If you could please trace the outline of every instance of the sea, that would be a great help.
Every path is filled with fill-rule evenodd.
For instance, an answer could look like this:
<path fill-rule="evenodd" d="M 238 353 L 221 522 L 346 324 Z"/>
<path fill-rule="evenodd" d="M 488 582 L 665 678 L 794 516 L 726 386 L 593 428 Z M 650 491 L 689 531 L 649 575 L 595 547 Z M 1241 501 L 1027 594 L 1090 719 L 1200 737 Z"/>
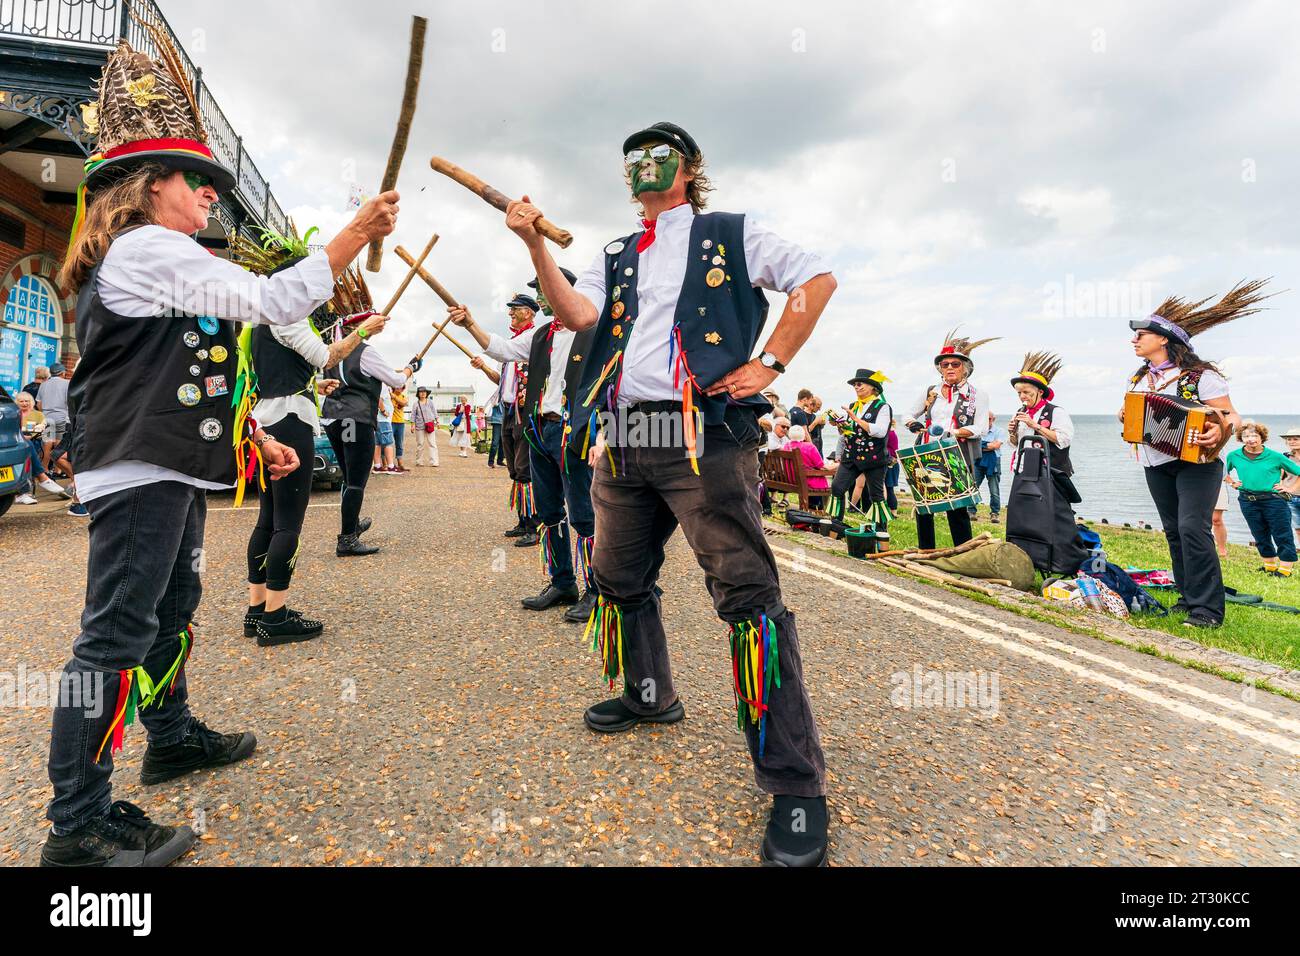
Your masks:
<path fill-rule="evenodd" d="M 1142 467 L 1135 458 L 1132 447 L 1122 440 L 1119 421 L 1114 415 L 1071 416 L 1077 430 L 1071 446 L 1071 459 L 1075 468 L 1074 481 L 1084 501 L 1075 507 L 1076 515 L 1092 523 L 1106 522 L 1112 525 L 1160 528 L 1157 512 L 1147 489 Z M 1300 426 L 1300 416 L 1242 415 L 1266 425 L 1271 433 L 1267 446 L 1286 453 L 1286 443 L 1279 437 L 1287 428 Z M 1231 542 L 1250 544 L 1252 537 L 1237 503 L 1237 492 L 1229 488 L 1231 503 L 1224 516 Z M 1003 447 L 1001 491 L 1005 502 L 1011 487 L 1010 456 Z M 1012 413 L 995 410 L 1000 427 L 1010 420 Z M 911 434 L 899 426 L 900 443 L 910 445 Z M 1225 448 L 1224 455 L 1240 445 L 1234 437 Z M 827 452 L 831 450 L 832 435 L 828 433 L 826 437 Z M 987 505 L 987 486 L 982 489 L 982 498 Z"/>

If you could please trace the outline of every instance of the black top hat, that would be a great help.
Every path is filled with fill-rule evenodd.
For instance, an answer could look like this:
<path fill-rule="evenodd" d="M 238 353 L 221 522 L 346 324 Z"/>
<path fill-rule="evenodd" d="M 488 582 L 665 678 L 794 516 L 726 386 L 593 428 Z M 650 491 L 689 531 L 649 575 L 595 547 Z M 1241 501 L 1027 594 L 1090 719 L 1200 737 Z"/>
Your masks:
<path fill-rule="evenodd" d="M 560 266 L 560 270 L 565 278 L 569 281 L 570 285 L 576 285 L 577 277 L 575 274 L 566 268 Z M 534 279 L 528 282 L 527 286 L 535 290 L 539 290 L 539 281 L 535 276 Z"/>
<path fill-rule="evenodd" d="M 641 143 L 652 139 L 661 140 L 676 148 L 688 159 L 696 159 L 702 154 L 696 142 L 682 127 L 670 122 L 658 122 L 628 137 L 623 144 L 623 154 L 627 153 Z"/>
<path fill-rule="evenodd" d="M 528 295 L 517 293 L 507 304 L 507 308 L 524 307 L 536 312 L 540 310 L 540 307 L 536 300 Z"/>
<path fill-rule="evenodd" d="M 879 391 L 883 390 L 883 386 L 885 382 L 889 381 L 882 373 L 874 370 L 866 369 L 859 369 L 854 377 L 849 380 L 847 384 L 854 385 L 861 383 L 866 383 L 871 385 Z"/>

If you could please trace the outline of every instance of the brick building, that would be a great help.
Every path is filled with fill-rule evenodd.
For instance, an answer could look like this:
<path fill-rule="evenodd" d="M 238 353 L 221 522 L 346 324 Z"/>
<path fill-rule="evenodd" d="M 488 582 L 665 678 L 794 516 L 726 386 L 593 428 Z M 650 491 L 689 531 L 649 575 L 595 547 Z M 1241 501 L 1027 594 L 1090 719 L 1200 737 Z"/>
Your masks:
<path fill-rule="evenodd" d="M 124 37 L 136 49 L 156 56 L 155 44 L 141 23 L 152 23 L 172 38 L 193 87 L 215 156 L 236 172 L 237 188 L 213 208 L 213 217 L 197 239 L 221 255 L 233 231 L 264 226 L 286 233 L 288 220 L 217 102 L 201 71 L 193 65 L 153 0 L 6 0 L 0 6 L 0 385 L 11 393 L 34 379 L 35 368 L 58 362 L 75 365 L 74 293 L 58 289 L 55 277 L 68 243 L 84 161 L 93 151 L 97 132 L 91 111 L 93 91 L 108 52 Z"/>

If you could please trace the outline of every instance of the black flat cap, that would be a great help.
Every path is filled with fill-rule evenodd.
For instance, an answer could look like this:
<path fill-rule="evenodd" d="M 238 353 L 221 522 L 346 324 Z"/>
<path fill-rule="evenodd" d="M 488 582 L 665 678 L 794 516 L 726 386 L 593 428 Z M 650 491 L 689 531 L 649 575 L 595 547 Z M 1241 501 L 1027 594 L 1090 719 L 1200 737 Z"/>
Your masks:
<path fill-rule="evenodd" d="M 659 122 L 628 137 L 623 144 L 623 155 L 640 144 L 651 139 L 661 140 L 676 148 L 689 159 L 697 159 L 701 154 L 697 143 L 682 127 L 670 122 Z"/>
<path fill-rule="evenodd" d="M 566 268 L 560 266 L 560 270 L 571 286 L 576 284 L 577 278 L 575 274 Z M 536 277 L 526 285 L 535 290 L 539 290 L 539 282 Z"/>
<path fill-rule="evenodd" d="M 524 307 L 529 309 L 535 312 L 540 311 L 540 306 L 534 298 L 526 295 L 517 293 L 507 304 L 507 308 Z"/>

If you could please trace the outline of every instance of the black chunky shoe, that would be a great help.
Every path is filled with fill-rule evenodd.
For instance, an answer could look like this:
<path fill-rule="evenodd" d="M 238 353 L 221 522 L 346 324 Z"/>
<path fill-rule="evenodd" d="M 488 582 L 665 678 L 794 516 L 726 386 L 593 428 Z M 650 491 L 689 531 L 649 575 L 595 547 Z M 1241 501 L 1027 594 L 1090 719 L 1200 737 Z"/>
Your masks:
<path fill-rule="evenodd" d="M 339 535 L 336 547 L 336 557 L 361 556 L 368 556 L 378 553 L 380 548 L 363 544 L 359 540 L 358 534 Z"/>
<path fill-rule="evenodd" d="M 244 620 L 244 633 L 245 637 L 253 638 L 257 637 L 256 626 L 266 612 L 255 612 L 250 609 Z M 287 613 L 290 617 L 302 620 L 307 627 L 323 631 L 324 623 L 306 618 L 297 610 L 289 609 Z"/>
<path fill-rule="evenodd" d="M 522 516 L 515 527 L 505 532 L 503 537 L 512 538 L 516 538 L 521 537 L 533 531 L 533 530 L 525 521 Z"/>
<path fill-rule="evenodd" d="M 256 625 L 264 612 L 265 604 L 264 602 L 258 605 L 249 607 L 244 618 L 244 636 L 250 638 L 256 637 Z"/>
<path fill-rule="evenodd" d="M 1183 621 L 1183 626 L 1200 629 L 1217 629 L 1222 627 L 1223 621 L 1201 613 L 1194 611 Z"/>
<path fill-rule="evenodd" d="M 196 836 L 188 826 L 168 827 L 155 824 L 136 806 L 124 801 L 113 803 L 107 814 L 91 821 L 71 833 L 61 836 L 51 833 L 42 849 L 40 866 L 47 867 L 166 867 L 189 850 Z"/>
<path fill-rule="evenodd" d="M 539 536 L 535 531 L 529 530 L 515 541 L 515 547 L 520 548 L 533 547 L 538 545 L 539 541 Z"/>
<path fill-rule="evenodd" d="M 571 605 L 580 600 L 577 590 L 563 590 L 548 584 L 538 595 L 521 600 L 522 607 L 534 611 L 542 611 L 558 605 Z"/>
<path fill-rule="evenodd" d="M 359 537 L 371 529 L 373 523 L 371 518 L 366 517 L 359 519 L 357 525 L 356 536 Z"/>
<path fill-rule="evenodd" d="M 827 824 L 827 807 L 825 797 L 807 798 L 778 795 L 773 798 L 773 806 L 759 856 L 765 866 L 780 867 L 819 867 L 827 865 L 828 851 Z"/>
<path fill-rule="evenodd" d="M 145 785 L 155 785 L 196 771 L 228 765 L 244 759 L 252 754 L 256 746 L 256 737 L 250 732 L 223 735 L 211 730 L 195 719 L 190 731 L 180 743 L 165 747 L 148 746 L 142 760 L 141 783 Z"/>
<path fill-rule="evenodd" d="M 259 647 L 268 647 L 308 641 L 320 636 L 324 628 L 323 623 L 303 617 L 299 612 L 285 611 L 285 613 L 274 612 L 263 615 L 257 625 L 257 643 Z"/>
<path fill-rule="evenodd" d="M 670 724 L 683 720 L 685 716 L 684 709 L 680 699 L 661 713 L 653 715 L 640 715 L 627 708 L 619 697 L 590 707 L 584 714 L 584 722 L 589 729 L 601 733 L 618 733 L 627 731 L 641 723 Z"/>
<path fill-rule="evenodd" d="M 586 623 L 590 617 L 598 596 L 594 590 L 588 588 L 577 602 L 564 613 L 563 620 L 572 623 Z"/>

